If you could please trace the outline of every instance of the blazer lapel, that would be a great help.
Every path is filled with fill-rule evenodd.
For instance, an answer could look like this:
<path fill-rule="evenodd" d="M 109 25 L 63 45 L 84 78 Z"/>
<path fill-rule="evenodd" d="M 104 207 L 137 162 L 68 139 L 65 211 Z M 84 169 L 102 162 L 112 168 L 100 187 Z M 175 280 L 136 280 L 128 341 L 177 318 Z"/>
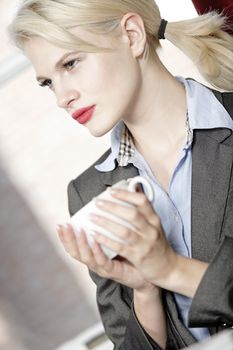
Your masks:
<path fill-rule="evenodd" d="M 196 130 L 195 133 L 192 155 L 192 191 L 191 220 L 192 242 L 192 257 L 208 262 L 212 257 L 215 252 L 221 236 L 221 230 L 230 181 L 233 155 L 233 138 L 229 137 L 233 132 L 229 129 L 212 129 L 208 130 Z"/>

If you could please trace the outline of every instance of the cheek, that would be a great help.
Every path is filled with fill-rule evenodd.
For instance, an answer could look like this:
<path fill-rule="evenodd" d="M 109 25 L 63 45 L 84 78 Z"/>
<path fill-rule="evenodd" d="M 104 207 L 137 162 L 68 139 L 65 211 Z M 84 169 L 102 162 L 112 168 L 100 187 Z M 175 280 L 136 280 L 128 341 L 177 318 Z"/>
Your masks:
<path fill-rule="evenodd" d="M 87 74 L 88 78 L 84 80 L 85 88 L 86 92 L 90 94 L 97 95 L 104 98 L 117 95 L 123 97 L 130 92 L 137 82 L 138 77 L 138 73 L 135 66 L 135 62 L 129 57 L 123 57 L 118 54 L 111 53 L 107 54 L 103 54 L 98 57 L 93 57 L 90 61 L 88 65 L 88 70 Z"/>
<path fill-rule="evenodd" d="M 141 84 L 141 75 L 139 67 L 136 61 L 130 57 L 127 59 L 123 59 L 113 67 L 111 75 L 109 71 L 109 74 L 111 83 L 108 88 L 109 89 L 108 96 L 110 102 L 117 104 L 118 113 L 120 113 L 122 117 L 126 118 L 134 113 L 134 107 L 138 98 L 138 96 Z"/>

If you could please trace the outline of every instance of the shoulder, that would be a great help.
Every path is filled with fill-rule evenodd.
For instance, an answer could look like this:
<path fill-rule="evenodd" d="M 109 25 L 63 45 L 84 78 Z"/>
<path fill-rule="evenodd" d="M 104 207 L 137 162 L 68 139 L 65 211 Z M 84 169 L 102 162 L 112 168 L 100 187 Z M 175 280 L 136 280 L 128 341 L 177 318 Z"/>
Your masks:
<path fill-rule="evenodd" d="M 76 177 L 76 178 L 72 180 L 75 184 L 79 186 L 83 184 L 87 185 L 89 183 L 93 181 L 93 176 L 98 177 L 99 171 L 95 169 L 95 165 L 99 164 L 97 163 L 102 163 L 109 155 L 111 153 L 111 149 L 110 148 L 106 151 L 91 165 L 83 172 Z"/>
<path fill-rule="evenodd" d="M 220 103 L 221 103 L 233 120 L 233 91 L 227 92 L 222 92 L 206 85 L 192 78 L 189 77 L 185 79 L 188 81 L 192 81 L 201 85 L 212 92 Z"/>
<path fill-rule="evenodd" d="M 210 89 L 213 93 L 215 96 L 224 107 L 231 117 L 233 120 L 233 92 L 221 92 L 217 90 L 213 89 Z"/>
<path fill-rule="evenodd" d="M 233 92 L 222 92 L 213 88 L 207 86 L 199 82 L 199 84 L 201 84 L 202 85 L 213 93 L 219 102 L 220 102 L 231 117 L 233 120 Z M 195 80 L 193 79 L 187 78 L 190 80 Z"/>
<path fill-rule="evenodd" d="M 101 180 L 100 172 L 95 169 L 95 165 L 104 161 L 108 156 L 111 152 L 110 147 L 105 153 L 83 172 L 69 182 L 67 190 L 68 194 L 68 201 L 69 211 L 71 215 L 78 211 L 83 206 L 87 203 L 95 196 L 105 190 L 105 186 Z"/>

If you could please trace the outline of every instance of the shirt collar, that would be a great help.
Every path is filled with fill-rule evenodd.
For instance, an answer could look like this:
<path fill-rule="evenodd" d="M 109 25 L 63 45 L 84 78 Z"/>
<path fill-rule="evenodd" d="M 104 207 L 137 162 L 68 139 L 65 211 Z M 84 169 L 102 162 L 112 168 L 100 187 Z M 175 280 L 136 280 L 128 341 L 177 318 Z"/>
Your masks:
<path fill-rule="evenodd" d="M 233 121 L 231 117 L 225 109 L 223 105 L 220 103 L 211 90 L 196 81 L 190 79 L 186 79 L 182 77 L 176 77 L 180 82 L 184 84 L 186 91 L 186 95 L 190 127 L 192 130 L 197 129 L 229 128 L 233 130 Z"/>
<path fill-rule="evenodd" d="M 192 141 L 192 130 L 197 129 L 228 128 L 233 130 L 233 121 L 231 117 L 227 112 L 223 106 L 217 99 L 211 90 L 196 81 L 178 76 L 176 78 L 185 86 L 188 111 L 188 125 L 191 138 L 188 139 L 189 146 Z M 134 149 L 133 140 L 129 130 L 125 125 L 123 121 L 120 121 L 113 129 L 111 133 L 111 152 L 105 161 L 95 166 L 96 169 L 102 172 L 105 172 L 114 170 L 116 166 L 116 162 L 118 162 L 119 166 L 126 166 L 130 161 L 134 153 Z"/>

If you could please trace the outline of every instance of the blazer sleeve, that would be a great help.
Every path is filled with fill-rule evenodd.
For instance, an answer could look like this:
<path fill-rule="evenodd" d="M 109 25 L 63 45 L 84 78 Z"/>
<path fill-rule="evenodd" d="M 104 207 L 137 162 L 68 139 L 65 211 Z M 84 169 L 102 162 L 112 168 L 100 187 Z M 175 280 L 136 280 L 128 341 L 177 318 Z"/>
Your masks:
<path fill-rule="evenodd" d="M 97 302 L 100 315 L 107 335 L 114 345 L 114 350 L 139 350 L 143 349 L 148 350 L 157 349 L 161 349 L 148 335 L 141 326 L 135 314 L 132 299 L 132 290 L 112 280 L 100 277 L 92 271 L 88 271 L 97 288 Z"/>
<path fill-rule="evenodd" d="M 225 236 L 222 243 L 210 264 L 203 278 L 193 299 L 189 314 L 189 327 L 209 327 L 214 326 L 226 328 L 233 326 L 233 237 L 229 236 Z"/>
<path fill-rule="evenodd" d="M 114 350 L 161 350 L 160 346 L 147 334 L 138 321 L 133 308 L 132 297 L 132 290 L 112 280 L 100 277 L 95 273 L 89 270 L 89 273 L 97 288 L 96 295 L 99 312 L 107 335 L 114 345 Z M 68 186 L 68 190 L 69 212 L 71 216 L 78 210 L 81 209 L 84 204 L 77 188 L 77 181 L 71 181 Z"/>

